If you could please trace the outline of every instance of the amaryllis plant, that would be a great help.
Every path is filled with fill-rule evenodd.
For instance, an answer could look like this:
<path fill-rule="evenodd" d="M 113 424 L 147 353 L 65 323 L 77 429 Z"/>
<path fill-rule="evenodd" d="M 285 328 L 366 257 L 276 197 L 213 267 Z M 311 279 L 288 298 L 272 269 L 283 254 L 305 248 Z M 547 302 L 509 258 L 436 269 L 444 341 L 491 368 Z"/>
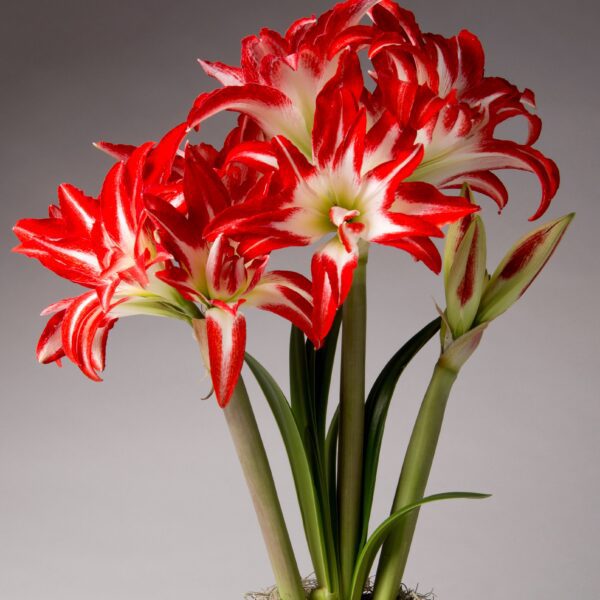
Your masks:
<path fill-rule="evenodd" d="M 102 142 L 96 145 L 115 159 L 97 196 L 89 195 L 70 184 L 62 184 L 46 218 L 20 220 L 13 229 L 20 242 L 15 251 L 35 258 L 58 275 L 84 287 L 80 295 L 59 300 L 41 313 L 50 316 L 36 348 L 39 362 L 59 364 L 66 357 L 92 380 L 100 380 L 108 334 L 119 318 L 139 313 L 185 320 L 193 329 L 219 405 L 224 411 L 257 512 L 281 599 L 360 600 L 367 592 L 377 600 L 397 599 L 421 505 L 447 498 L 483 498 L 483 494 L 456 492 L 424 496 L 450 390 L 461 368 L 477 348 L 487 326 L 519 299 L 547 262 L 573 217 L 569 214 L 538 227 L 514 245 L 490 276 L 486 263 L 486 235 L 477 202 L 486 195 L 503 211 L 509 195 L 497 172 L 507 168 L 529 171 L 539 180 L 541 200 L 531 219 L 544 215 L 560 184 L 557 166 L 534 146 L 542 129 L 531 91 L 484 73 L 484 53 L 478 38 L 466 30 L 451 38 L 422 32 L 412 14 L 389 0 L 346 0 L 320 16 L 296 20 L 284 35 L 268 29 L 243 40 L 239 67 L 201 60 L 202 68 L 221 85 L 195 99 L 186 121 L 169 130 L 160 141 L 137 146 Z M 397 286 L 407 253 L 442 278 L 445 306 L 393 355 L 366 393 L 367 253 L 373 242 L 404 251 L 398 255 L 398 275 L 385 285 Z M 371 514 L 384 426 L 395 386 L 407 363 L 439 332 L 440 353 L 410 438 L 389 517 L 373 528 Z M 244 361 L 258 381 L 282 435 L 293 477 L 316 582 L 308 586 L 300 575 L 261 438 L 241 376 Z M 246 314 L 251 306 L 269 311 L 291 322 L 289 399 L 266 369 L 246 351 Z M 220 148 L 191 141 L 190 133 L 220 111 L 239 113 L 237 123 Z M 270 254 L 291 247 L 309 247 L 311 279 L 290 270 L 267 270 Z M 514 117 L 524 120 L 528 133 L 522 142 L 499 136 L 497 126 Z M 330 385 L 341 330 L 341 367 L 339 403 L 332 408 Z M 445 237 L 443 260 L 434 239 Z"/>

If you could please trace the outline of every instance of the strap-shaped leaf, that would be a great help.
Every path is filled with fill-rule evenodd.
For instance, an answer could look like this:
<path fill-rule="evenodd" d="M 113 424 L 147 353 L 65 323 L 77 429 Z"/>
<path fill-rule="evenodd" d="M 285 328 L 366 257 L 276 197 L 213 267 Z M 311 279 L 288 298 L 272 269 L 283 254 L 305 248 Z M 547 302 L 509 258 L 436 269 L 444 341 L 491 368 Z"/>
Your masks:
<path fill-rule="evenodd" d="M 316 422 L 313 407 L 313 382 L 309 369 L 308 358 L 305 351 L 305 338 L 303 332 L 293 325 L 290 332 L 289 357 L 290 397 L 292 412 L 304 443 L 310 457 L 313 451 L 313 446 L 315 439 Z"/>
<path fill-rule="evenodd" d="M 437 501 L 451 499 L 481 499 L 488 498 L 490 494 L 485 494 L 466 492 L 451 492 L 428 496 L 417 502 L 408 505 L 395 512 L 382 523 L 373 533 L 363 547 L 358 557 L 354 571 L 351 592 L 349 600 L 360 600 L 362 595 L 365 584 L 370 572 L 377 553 L 386 539 L 408 514 L 425 504 Z"/>
<path fill-rule="evenodd" d="M 308 545 L 316 575 L 319 583 L 327 585 L 330 590 L 331 580 L 327 558 L 327 548 L 323 533 L 323 529 L 318 499 L 311 471 L 310 462 L 295 419 L 289 404 L 281 389 L 267 370 L 255 359 L 246 352 L 245 360 L 259 384 L 268 402 L 283 439 L 292 471 Z"/>
<path fill-rule="evenodd" d="M 325 458 L 326 474 L 328 490 L 328 498 L 330 509 L 331 519 L 333 530 L 333 535 L 336 540 L 338 535 L 337 526 L 337 454 L 339 427 L 339 405 L 331 420 L 325 442 Z"/>
<path fill-rule="evenodd" d="M 366 402 L 365 409 L 365 442 L 363 476 L 363 501 L 361 546 L 365 541 L 368 534 L 368 529 L 374 494 L 380 452 L 389 406 L 399 377 L 412 359 L 421 349 L 440 329 L 441 320 L 438 316 L 416 334 L 393 355 L 381 372 L 373 385 Z"/>
<path fill-rule="evenodd" d="M 322 347 L 318 351 L 299 329 L 293 326 L 290 336 L 290 379 L 292 411 L 299 427 L 309 462 L 320 512 L 322 528 L 329 567 L 335 584 L 337 580 L 336 554 L 337 502 L 331 502 L 336 496 L 336 489 L 331 487 L 327 474 L 327 459 L 325 431 L 329 390 L 341 319 L 337 317 Z"/>
<path fill-rule="evenodd" d="M 338 310 L 335 319 L 322 347 L 316 350 L 310 341 L 307 341 L 307 353 L 310 363 L 310 357 L 313 357 L 313 368 L 314 388 L 313 395 L 314 409 L 318 438 L 324 441 L 325 435 L 329 394 L 333 368 L 336 352 L 342 318 L 342 311 Z"/>

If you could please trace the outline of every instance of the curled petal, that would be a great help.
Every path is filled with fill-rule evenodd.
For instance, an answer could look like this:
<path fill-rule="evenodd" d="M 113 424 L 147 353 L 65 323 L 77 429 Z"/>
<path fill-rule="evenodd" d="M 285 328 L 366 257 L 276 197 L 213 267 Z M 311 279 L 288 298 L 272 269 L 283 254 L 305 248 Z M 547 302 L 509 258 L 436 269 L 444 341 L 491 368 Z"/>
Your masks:
<path fill-rule="evenodd" d="M 64 315 L 61 330 L 62 344 L 65 355 L 81 369 L 84 374 L 94 381 L 102 381 L 97 372 L 104 370 L 106 343 L 108 332 L 113 325 L 116 319 L 108 317 L 102 309 L 96 292 L 90 292 L 74 299 Z"/>
<path fill-rule="evenodd" d="M 392 0 L 383 0 L 371 8 L 370 15 L 372 19 L 378 28 L 384 31 L 394 31 L 402 34 L 404 39 L 414 45 L 418 44 L 422 35 L 421 31 L 412 12 L 402 8 Z"/>
<path fill-rule="evenodd" d="M 441 193 L 432 185 L 420 182 L 407 182 L 399 185 L 393 197 L 393 202 L 390 208 L 391 212 L 418 217 L 435 226 L 440 227 L 454 222 L 467 215 L 478 211 L 479 207 L 461 197 L 448 196 Z M 430 235 L 430 233 L 423 231 L 422 234 Z"/>
<path fill-rule="evenodd" d="M 374 34 L 373 27 L 366 25 L 357 25 L 344 29 L 332 42 L 328 51 L 328 57 L 331 58 L 344 49 L 348 47 L 356 51 L 357 50 L 367 45 L 372 41 Z"/>
<path fill-rule="evenodd" d="M 228 154 L 226 158 L 226 164 L 234 162 L 240 162 L 250 167 L 258 170 L 262 172 L 267 172 L 277 168 L 278 164 L 277 157 L 270 143 L 259 141 L 250 141 L 248 142 L 243 142 L 235 146 Z"/>
<path fill-rule="evenodd" d="M 508 200 L 508 191 L 500 179 L 493 173 L 486 171 L 467 173 L 456 178 L 447 181 L 443 184 L 443 188 L 448 189 L 461 189 L 466 183 L 473 190 L 489 197 L 495 202 L 500 210 L 504 208 Z"/>
<path fill-rule="evenodd" d="M 271 136 L 283 133 L 295 139 L 303 139 L 306 135 L 305 123 L 288 97 L 277 89 L 263 85 L 250 83 L 242 86 L 236 86 L 221 88 L 207 94 L 203 94 L 198 97 L 188 117 L 188 123 L 190 127 L 196 127 L 199 123 L 213 115 L 225 110 L 241 112 L 255 119 L 266 133 Z"/>
<path fill-rule="evenodd" d="M 301 329 L 312 340 L 312 285 L 310 281 L 300 274 L 288 271 L 274 271 L 265 274 L 251 292 L 245 295 L 246 305 L 254 306 L 274 313 L 288 320 Z"/>
<path fill-rule="evenodd" d="M 419 179 L 442 187 L 449 182 L 455 186 L 461 179 L 461 175 L 468 174 L 469 178 L 474 171 L 483 171 L 512 168 L 531 172 L 537 176 L 540 182 L 542 190 L 542 196 L 540 204 L 537 210 L 530 220 L 536 219 L 542 215 L 548 207 L 558 188 L 560 179 L 558 170 L 554 162 L 535 149 L 508 141 L 493 140 L 478 147 L 465 148 L 452 154 L 451 159 L 439 161 L 435 164 L 425 162 L 414 171 L 413 179 Z"/>
<path fill-rule="evenodd" d="M 378 243 L 400 249 L 404 250 L 413 256 L 414 260 L 421 261 L 430 269 L 435 273 L 441 272 L 442 262 L 439 252 L 429 237 L 424 237 L 416 236 L 414 237 L 404 237 L 390 238 L 378 240 Z"/>
<path fill-rule="evenodd" d="M 36 350 L 38 361 L 43 364 L 48 364 L 56 361 L 60 366 L 60 359 L 65 355 L 62 343 L 62 324 L 65 313 L 64 309 L 53 314 L 47 323 L 39 339 Z"/>

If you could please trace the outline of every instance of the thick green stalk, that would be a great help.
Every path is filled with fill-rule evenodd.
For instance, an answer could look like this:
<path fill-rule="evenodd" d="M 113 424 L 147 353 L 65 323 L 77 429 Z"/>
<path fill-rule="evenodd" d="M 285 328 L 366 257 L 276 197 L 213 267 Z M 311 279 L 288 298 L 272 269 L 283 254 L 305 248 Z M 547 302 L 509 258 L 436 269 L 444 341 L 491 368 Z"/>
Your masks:
<path fill-rule="evenodd" d="M 424 495 L 439 437 L 448 398 L 457 373 L 443 366 L 438 362 L 435 368 L 415 423 L 405 457 L 392 509 L 392 513 L 414 502 L 420 501 Z M 389 537 L 383 546 L 375 583 L 374 600 L 394 600 L 397 596 L 402 580 L 419 512 L 415 510 Z"/>
<path fill-rule="evenodd" d="M 229 403 L 223 410 L 252 499 L 275 577 L 281 600 L 304 600 L 305 597 L 298 568 L 277 493 L 266 453 L 244 383 L 240 378 Z"/>
<path fill-rule="evenodd" d="M 363 246 L 361 250 L 351 289 L 343 307 L 341 367 L 341 387 L 339 421 L 338 488 L 340 568 L 341 576 L 342 598 L 346 598 L 350 589 L 359 542 L 361 513 L 364 423 L 365 381 L 366 311 L 366 281 L 367 247 Z"/>

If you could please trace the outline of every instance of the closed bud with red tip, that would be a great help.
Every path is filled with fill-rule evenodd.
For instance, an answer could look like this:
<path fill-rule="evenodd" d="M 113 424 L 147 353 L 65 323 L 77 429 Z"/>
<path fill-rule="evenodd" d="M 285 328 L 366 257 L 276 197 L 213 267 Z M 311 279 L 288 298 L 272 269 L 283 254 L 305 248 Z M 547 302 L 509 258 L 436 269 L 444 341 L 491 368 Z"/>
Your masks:
<path fill-rule="evenodd" d="M 469 330 L 475 319 L 486 281 L 486 241 L 485 230 L 482 219 L 478 216 L 470 214 L 450 226 L 446 242 L 444 256 L 444 272 L 446 303 L 447 307 L 446 314 L 448 324 L 454 338 L 458 338 Z M 465 187 L 462 194 L 472 201 L 469 188 Z"/>
<path fill-rule="evenodd" d="M 574 212 L 548 223 L 532 231 L 515 244 L 502 260 L 492 276 L 484 291 L 479 310 L 476 318 L 478 323 L 483 323 L 491 321 L 507 310 L 511 306 L 522 296 L 543 268 L 553 253 L 574 216 Z"/>

